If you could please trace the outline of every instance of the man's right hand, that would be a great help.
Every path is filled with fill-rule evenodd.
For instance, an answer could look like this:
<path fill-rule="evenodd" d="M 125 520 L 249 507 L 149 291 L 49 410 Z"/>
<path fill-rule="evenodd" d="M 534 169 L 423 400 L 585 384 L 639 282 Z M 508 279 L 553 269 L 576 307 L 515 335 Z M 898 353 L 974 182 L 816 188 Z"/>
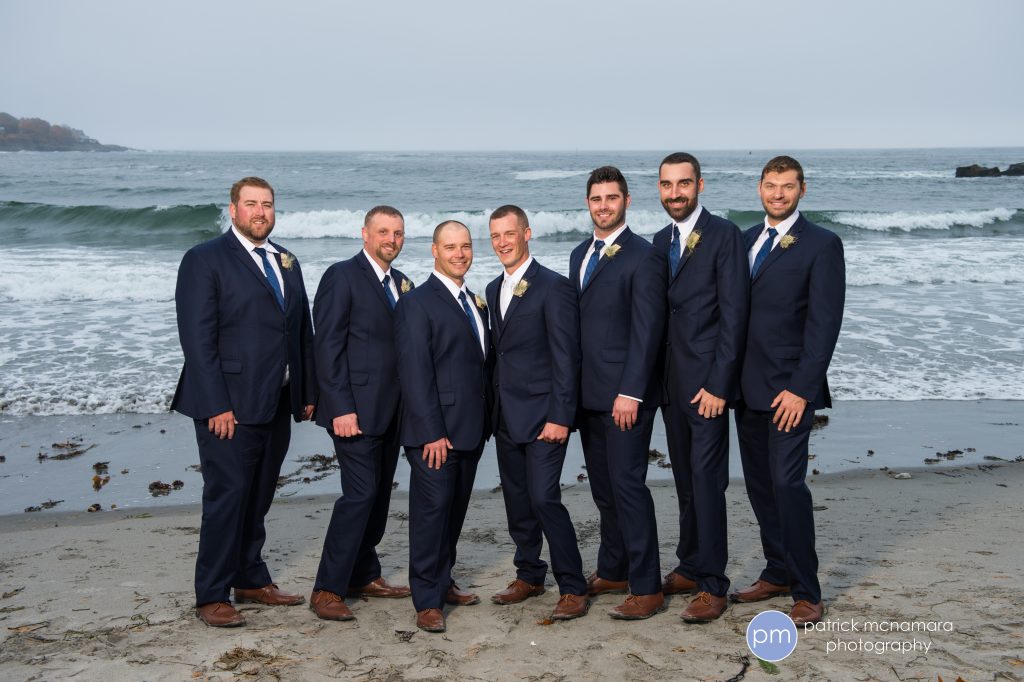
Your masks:
<path fill-rule="evenodd" d="M 435 441 L 424 445 L 422 458 L 427 461 L 428 468 L 440 469 L 447 459 L 447 451 L 452 448 L 452 444 L 445 436 Z"/>
<path fill-rule="evenodd" d="M 334 435 L 341 438 L 357 436 L 362 434 L 358 424 L 357 413 L 350 413 L 342 416 L 335 417 L 332 421 Z"/>
<path fill-rule="evenodd" d="M 234 433 L 236 421 L 232 411 L 228 411 L 208 418 L 208 430 L 220 439 L 231 439 Z"/>

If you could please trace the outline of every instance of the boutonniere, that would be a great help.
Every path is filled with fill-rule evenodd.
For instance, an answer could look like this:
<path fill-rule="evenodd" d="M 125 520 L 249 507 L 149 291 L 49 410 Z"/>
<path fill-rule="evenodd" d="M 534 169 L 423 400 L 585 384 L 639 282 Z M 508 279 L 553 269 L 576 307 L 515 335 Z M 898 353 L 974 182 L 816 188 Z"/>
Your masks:
<path fill-rule="evenodd" d="M 603 254 L 606 258 L 611 259 L 615 257 L 621 249 L 621 246 L 618 244 L 612 244 L 605 249 Z"/>
<path fill-rule="evenodd" d="M 793 235 L 788 233 L 782 237 L 779 243 L 780 248 L 787 249 L 797 242 L 797 238 Z"/>
<path fill-rule="evenodd" d="M 485 311 L 487 307 L 486 302 L 483 298 L 474 293 L 475 303 L 478 308 Z"/>
<path fill-rule="evenodd" d="M 408 279 L 403 279 L 401 284 L 400 289 L 401 294 L 405 294 L 410 292 L 414 287 L 413 283 Z"/>
<path fill-rule="evenodd" d="M 295 262 L 295 258 L 291 254 L 287 252 L 280 252 L 280 263 L 282 268 L 286 270 L 290 270 Z"/>
<path fill-rule="evenodd" d="M 692 254 L 695 250 L 701 239 L 701 233 L 697 231 L 691 231 L 686 241 L 686 249 Z"/>
<path fill-rule="evenodd" d="M 521 298 L 526 292 L 530 285 L 529 281 L 525 279 L 521 279 L 516 285 L 513 289 L 512 294 L 513 296 Z"/>

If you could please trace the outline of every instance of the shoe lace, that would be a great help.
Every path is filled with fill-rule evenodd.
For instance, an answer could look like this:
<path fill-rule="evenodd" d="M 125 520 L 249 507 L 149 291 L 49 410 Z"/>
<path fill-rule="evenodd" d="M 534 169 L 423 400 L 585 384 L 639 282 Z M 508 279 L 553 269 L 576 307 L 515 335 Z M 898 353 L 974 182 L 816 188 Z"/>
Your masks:
<path fill-rule="evenodd" d="M 699 592 L 694 601 L 699 601 L 707 605 L 711 606 L 711 595 L 707 592 Z"/>
<path fill-rule="evenodd" d="M 564 594 L 560 596 L 558 601 L 558 605 L 568 605 L 574 603 L 578 595 L 568 594 Z"/>

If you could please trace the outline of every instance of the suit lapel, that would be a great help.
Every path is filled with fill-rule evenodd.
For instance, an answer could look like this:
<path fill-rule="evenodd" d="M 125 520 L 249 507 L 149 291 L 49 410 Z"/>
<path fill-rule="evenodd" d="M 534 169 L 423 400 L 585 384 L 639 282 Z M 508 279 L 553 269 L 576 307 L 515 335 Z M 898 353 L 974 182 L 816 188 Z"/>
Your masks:
<path fill-rule="evenodd" d="M 802 214 L 786 234 L 792 236 L 793 240 L 788 248 L 784 248 L 781 243 L 775 245 L 759 268 L 752 281 L 757 281 L 763 275 L 765 271 L 799 243 L 799 236 L 803 230 L 804 219 Z"/>
<path fill-rule="evenodd" d="M 462 319 L 465 333 L 469 334 L 472 341 L 481 352 L 479 341 L 478 337 L 471 326 L 473 323 L 467 315 L 460 302 L 454 297 L 444 283 L 438 280 L 437 276 L 432 274 L 429 280 L 432 284 L 435 294 L 444 301 L 444 305 L 457 313 L 458 317 Z M 476 307 L 475 296 L 472 292 L 469 292 L 467 287 L 467 303 L 472 307 Z M 487 336 L 488 325 L 484 316 L 483 311 L 481 311 L 481 317 L 485 319 L 483 324 L 485 335 L 484 341 L 485 348 L 487 344 Z"/>
<path fill-rule="evenodd" d="M 587 289 L 591 288 L 595 280 L 612 259 L 604 254 L 599 261 L 587 284 Z M 628 242 L 632 236 L 631 230 L 627 227 L 619 236 L 614 243 L 620 250 L 626 248 Z M 606 249 L 610 246 L 606 244 Z M 616 252 L 616 257 L 619 255 Z"/>
<path fill-rule="evenodd" d="M 586 252 L 586 246 L 588 242 L 584 242 L 576 247 L 570 255 L 570 264 L 568 276 L 574 286 L 578 297 L 582 294 L 580 278 L 580 271 L 582 264 L 582 259 Z"/>
<path fill-rule="evenodd" d="M 365 254 L 361 250 L 355 257 L 368 281 L 376 292 L 376 296 L 380 302 L 389 312 L 393 312 L 390 304 L 387 300 L 384 290 L 382 281 L 378 280 L 376 273 Z M 396 286 L 400 291 L 400 287 L 396 281 Z M 395 273 L 392 269 L 392 275 Z"/>
<path fill-rule="evenodd" d="M 701 207 L 701 213 L 691 231 L 687 239 L 688 242 L 695 233 L 702 238 L 709 222 L 710 215 L 707 210 Z M 684 245 L 679 266 L 674 276 L 671 277 L 670 284 L 678 277 L 693 254 L 694 250 L 687 248 Z"/>
<path fill-rule="evenodd" d="M 277 303 L 277 298 L 262 268 L 256 264 L 252 256 L 243 246 L 230 229 L 224 236 L 225 242 L 229 251 L 237 258 L 241 261 L 242 266 L 256 277 L 262 286 L 271 298 L 275 308 L 280 311 L 280 307 Z"/>

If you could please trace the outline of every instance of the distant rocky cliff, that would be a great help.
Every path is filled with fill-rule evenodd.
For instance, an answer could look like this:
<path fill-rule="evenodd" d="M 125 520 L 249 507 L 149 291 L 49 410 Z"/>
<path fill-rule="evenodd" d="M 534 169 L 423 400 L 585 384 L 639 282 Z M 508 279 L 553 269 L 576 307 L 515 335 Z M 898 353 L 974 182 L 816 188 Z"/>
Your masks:
<path fill-rule="evenodd" d="M 105 145 L 86 135 L 83 131 L 64 125 L 52 125 L 47 121 L 37 118 L 17 118 L 7 113 L 0 112 L 0 151 L 127 151 L 128 148 L 116 145 Z"/>

